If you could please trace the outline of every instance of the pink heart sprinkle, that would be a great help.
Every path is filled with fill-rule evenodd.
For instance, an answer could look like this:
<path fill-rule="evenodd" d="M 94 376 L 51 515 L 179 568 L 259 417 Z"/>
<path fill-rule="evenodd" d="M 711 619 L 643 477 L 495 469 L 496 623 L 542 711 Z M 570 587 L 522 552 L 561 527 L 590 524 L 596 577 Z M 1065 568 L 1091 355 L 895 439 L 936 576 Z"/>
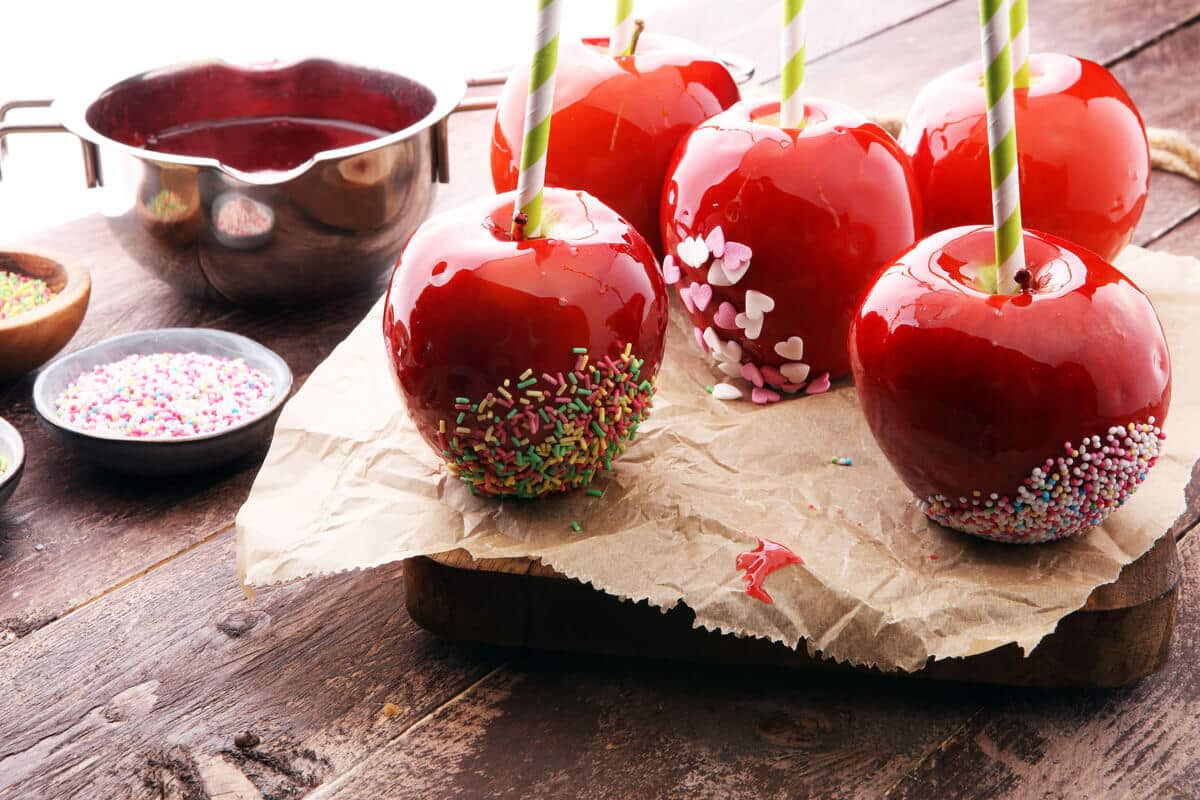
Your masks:
<path fill-rule="evenodd" d="M 764 384 L 763 376 L 758 367 L 751 363 L 746 363 L 742 365 L 741 373 L 743 378 L 753 383 L 755 387 L 762 388 Z"/>
<path fill-rule="evenodd" d="M 777 402 L 781 399 L 778 393 L 767 389 L 759 388 L 754 388 L 751 394 L 751 398 L 755 404 L 765 404 Z"/>
<path fill-rule="evenodd" d="M 711 286 L 705 283 L 695 283 L 691 285 L 691 291 L 692 299 L 698 311 L 704 311 L 711 300 L 713 295 L 713 291 Z"/>
<path fill-rule="evenodd" d="M 775 386 L 780 386 L 788 382 L 787 379 L 776 367 L 764 364 L 761 368 L 761 372 L 765 382 Z"/>
<path fill-rule="evenodd" d="M 704 241 L 713 256 L 717 257 L 721 257 L 725 249 L 725 238 L 721 227 L 717 225 L 708 235 Z"/>
<path fill-rule="evenodd" d="M 703 332 L 698 326 L 693 328 L 697 343 L 703 352 L 707 353 L 709 349 L 707 345 L 704 341 Z"/>
<path fill-rule="evenodd" d="M 713 320 L 715 324 L 724 329 L 736 329 L 735 321 L 736 311 L 735 307 L 729 302 L 722 302 L 713 316 Z"/>
<path fill-rule="evenodd" d="M 734 242 L 726 242 L 723 249 L 722 261 L 725 271 L 731 280 L 735 283 L 744 275 L 750 264 L 752 253 L 751 249 L 745 245 Z"/>
<path fill-rule="evenodd" d="M 681 271 L 673 256 L 668 254 L 664 258 L 662 264 L 662 272 L 665 282 L 669 285 L 677 283 L 681 277 Z"/>
<path fill-rule="evenodd" d="M 806 394 L 820 394 L 828 391 L 831 385 L 829 373 L 827 372 L 816 379 L 808 383 L 806 390 Z"/>
<path fill-rule="evenodd" d="M 695 304 L 691 296 L 691 291 L 694 284 L 690 284 L 687 286 L 678 289 L 681 300 L 690 314 L 696 312 Z"/>

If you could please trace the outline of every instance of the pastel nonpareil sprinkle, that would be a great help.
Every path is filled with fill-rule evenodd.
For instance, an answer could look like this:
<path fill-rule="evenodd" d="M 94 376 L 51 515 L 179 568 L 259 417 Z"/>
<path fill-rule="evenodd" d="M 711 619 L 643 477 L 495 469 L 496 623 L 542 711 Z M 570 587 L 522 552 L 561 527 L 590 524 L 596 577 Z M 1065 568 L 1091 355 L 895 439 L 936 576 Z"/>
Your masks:
<path fill-rule="evenodd" d="M 59 395 L 55 403 L 58 418 L 70 426 L 87 431 L 143 439 L 175 439 L 209 434 L 230 428 L 258 416 L 271 405 L 275 397 L 271 380 L 263 373 L 241 360 L 194 353 L 134 354 L 82 374 Z"/>

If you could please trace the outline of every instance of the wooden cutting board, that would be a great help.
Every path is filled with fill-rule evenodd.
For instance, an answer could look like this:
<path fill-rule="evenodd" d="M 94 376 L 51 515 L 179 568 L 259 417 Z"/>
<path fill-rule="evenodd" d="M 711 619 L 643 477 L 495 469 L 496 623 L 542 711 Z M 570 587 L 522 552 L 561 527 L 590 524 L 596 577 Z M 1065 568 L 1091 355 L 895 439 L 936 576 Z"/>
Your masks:
<path fill-rule="evenodd" d="M 405 565 L 407 607 L 412 618 L 425 629 L 447 638 L 538 649 L 563 650 L 744 665 L 762 665 L 867 673 L 873 670 L 841 664 L 763 640 L 739 638 L 692 628 L 694 614 L 682 604 L 666 614 L 646 603 L 624 602 L 562 575 L 536 561 L 525 559 L 474 560 L 462 549 L 434 556 L 409 559 Z M 1117 582 L 1095 589 L 1084 608 L 1065 617 L 1056 630 L 1025 659 L 1015 644 L 980 655 L 931 663 L 911 676 L 929 679 L 1049 687 L 1114 687 L 1129 684 L 1158 670 L 1166 662 L 1179 598 L 1181 571 L 1174 537 L 1169 532 L 1144 556 L 1124 569 Z"/>

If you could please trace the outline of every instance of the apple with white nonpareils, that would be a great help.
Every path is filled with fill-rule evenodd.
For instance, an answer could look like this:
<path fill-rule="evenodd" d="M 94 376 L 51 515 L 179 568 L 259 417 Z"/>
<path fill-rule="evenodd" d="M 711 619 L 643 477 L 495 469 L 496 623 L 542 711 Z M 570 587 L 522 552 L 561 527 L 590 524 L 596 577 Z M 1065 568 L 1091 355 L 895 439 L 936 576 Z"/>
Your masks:
<path fill-rule="evenodd" d="M 745 395 L 740 380 L 748 381 L 752 401 L 771 403 L 786 395 L 826 391 L 831 379 L 849 374 L 846 336 L 852 312 L 865 288 L 884 262 L 916 243 L 921 215 L 915 180 L 897 143 L 883 129 L 847 107 L 827 100 L 807 99 L 801 128 L 783 128 L 778 124 L 778 103 L 739 104 L 701 124 L 679 144 L 664 189 L 661 221 L 665 252 L 663 270 L 666 281 L 675 285 L 693 323 L 699 345 L 731 380 L 714 386 L 713 395 L 724 400 Z"/>
<path fill-rule="evenodd" d="M 643 235 L 657 254 L 661 247 L 658 225 L 659 202 L 668 165 L 679 140 L 695 125 L 738 101 L 740 92 L 726 67 L 699 47 L 679 38 L 647 34 L 638 39 L 634 55 L 612 56 L 607 53 L 608 38 L 563 41 L 560 47 L 551 124 L 553 132 L 547 156 L 545 184 L 588 191 L 622 215 Z M 504 87 L 498 104 L 491 149 L 491 171 L 496 191 L 508 191 L 517 187 L 524 115 L 529 82 L 528 69 L 515 69 Z"/>
<path fill-rule="evenodd" d="M 967 533 L 1005 542 L 1041 542 L 1075 536 L 1102 522 L 1134 492 L 1161 453 L 1171 388 L 1171 367 L 1165 336 L 1149 299 L 1119 270 L 1090 251 L 1059 238 L 1026 230 L 1022 239 L 1029 279 L 1015 295 L 993 292 L 995 251 L 991 226 L 949 229 L 926 239 L 882 270 L 855 315 L 849 339 L 855 384 L 866 419 L 882 451 L 933 521 Z"/>
<path fill-rule="evenodd" d="M 656 375 L 663 356 L 669 300 L 653 254 L 644 239 L 614 211 L 585 192 L 545 188 L 542 237 L 525 239 L 512 236 L 514 193 L 486 198 L 429 219 L 411 238 L 400 257 L 388 291 L 383 325 L 388 354 L 408 411 L 422 437 L 474 493 L 507 497 L 532 498 L 586 486 L 621 454 L 649 412 Z"/>

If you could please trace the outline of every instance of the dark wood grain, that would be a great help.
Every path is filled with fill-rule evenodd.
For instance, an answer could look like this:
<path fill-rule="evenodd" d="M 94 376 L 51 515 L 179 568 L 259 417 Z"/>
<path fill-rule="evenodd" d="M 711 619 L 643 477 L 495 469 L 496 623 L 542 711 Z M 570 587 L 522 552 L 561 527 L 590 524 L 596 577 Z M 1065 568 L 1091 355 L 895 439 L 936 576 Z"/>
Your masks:
<path fill-rule="evenodd" d="M 227 533 L 5 649 L 0 658 L 0 798 L 154 797 L 143 784 L 148 775 L 170 779 L 192 762 L 197 768 L 208 800 L 215 783 L 234 769 L 265 793 L 288 799 L 348 767 L 500 664 L 500 653 L 482 648 L 447 645 L 419 632 L 403 611 L 400 565 L 352 573 L 264 591 L 255 603 L 247 600 L 233 579 L 233 534 Z M 262 743 L 252 754 L 235 748 L 234 737 L 249 729 Z"/>
<path fill-rule="evenodd" d="M 1200 595 L 1200 576 L 1195 566 L 1200 560 L 1200 538 L 1190 537 L 1181 545 L 1186 571 L 1176 637 L 1166 669 L 1128 690 L 1110 693 L 1067 692 L 1049 693 L 1000 692 L 988 699 L 980 713 L 936 749 L 890 793 L 891 798 L 915 798 L 968 796 L 981 798 L 1029 796 L 1048 797 L 1194 797 L 1200 782 L 1200 676 L 1195 667 L 1200 657 L 1200 609 L 1194 599 Z"/>
<path fill-rule="evenodd" d="M 717 668 L 600 657 L 537 654 L 508 665 L 326 787 L 321 796 L 341 800 L 379 796 L 394 798 L 752 798 L 878 798 L 913 762 L 964 723 L 986 688 L 949 685 L 930 693 L 905 682 L 820 675 L 816 679 L 778 670 Z"/>
<path fill-rule="evenodd" d="M 1155 240 L 1150 246 L 1153 249 L 1160 249 L 1168 252 L 1191 256 L 1200 257 L 1200 208 L 1197 208 L 1197 213 Z"/>

